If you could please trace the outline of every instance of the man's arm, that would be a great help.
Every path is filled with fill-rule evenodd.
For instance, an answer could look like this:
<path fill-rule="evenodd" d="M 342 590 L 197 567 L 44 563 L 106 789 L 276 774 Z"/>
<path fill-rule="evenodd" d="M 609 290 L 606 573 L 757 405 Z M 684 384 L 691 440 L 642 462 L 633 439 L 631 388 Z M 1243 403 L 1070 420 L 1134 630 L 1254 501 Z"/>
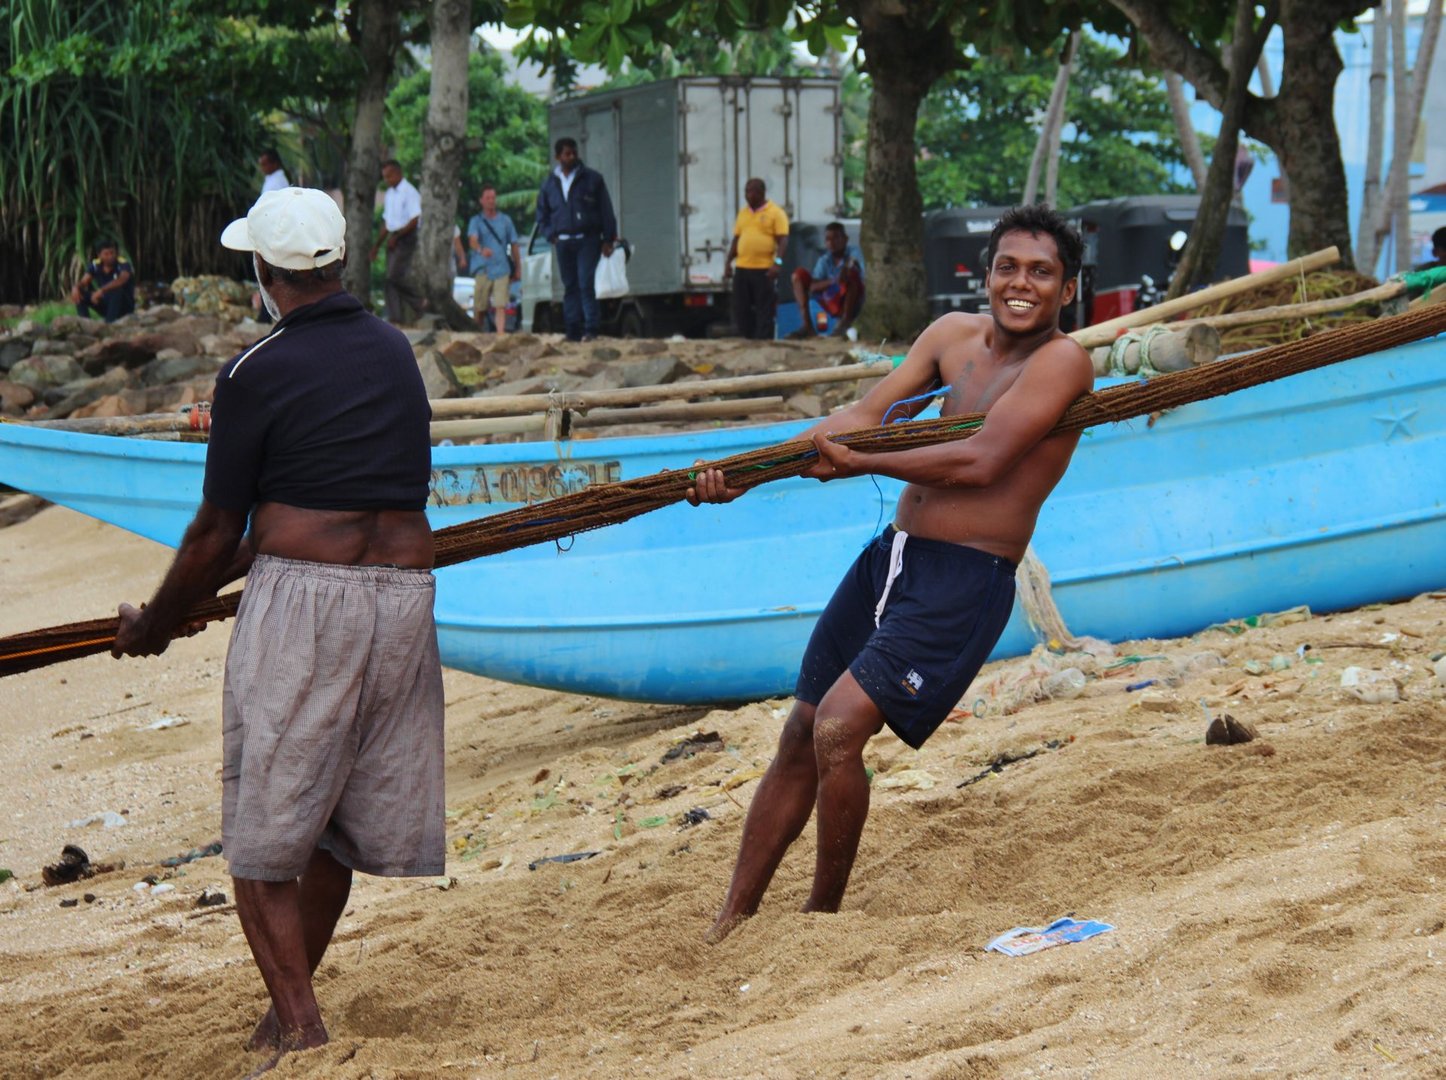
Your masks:
<path fill-rule="evenodd" d="M 253 557 L 249 543 L 245 539 L 246 513 L 221 509 L 204 499 L 186 532 L 171 567 L 149 603 L 139 610 L 125 603 L 119 607 L 120 625 L 112 651 L 113 656 L 159 655 L 166 650 L 177 627 L 181 625 L 187 612 L 199 601 L 214 594 L 223 584 L 245 573 Z"/>
<path fill-rule="evenodd" d="M 1093 385 L 1093 366 L 1088 356 L 1076 343 L 1062 338 L 1045 344 L 1031 357 L 1013 385 L 988 410 L 984 424 L 974 437 L 911 450 L 882 453 L 864 453 L 828 441 L 821 431 L 813 436 L 820 455 L 818 463 L 804 475 L 826 480 L 871 473 L 931 487 L 986 487 L 996 482 L 1052 431 L 1070 405 Z"/>
<path fill-rule="evenodd" d="M 918 396 L 940 385 L 938 359 L 943 346 L 957 337 L 959 331 L 952 318 L 947 316 L 928 327 L 916 340 L 902 364 L 889 373 L 858 401 L 824 418 L 799 437 L 816 441 L 828 435 L 881 424 L 886 413 L 891 418 L 911 418 L 928 406 L 929 398 L 903 405 L 898 403 Z M 686 495 L 690 504 L 730 502 L 748 489 L 727 488 L 720 470 L 710 469 L 698 474 L 695 485 Z M 972 319 L 979 317 L 965 315 L 956 318 Z"/>
<path fill-rule="evenodd" d="M 602 227 L 603 255 L 610 255 L 613 247 L 618 237 L 618 228 L 615 213 L 607 186 L 600 173 L 598 175 L 598 184 L 600 199 L 600 206 L 602 217 Z"/>
<path fill-rule="evenodd" d="M 93 281 L 93 274 L 87 270 L 72 289 L 71 300 L 78 303 L 82 295 L 88 295 L 87 288 Z"/>
<path fill-rule="evenodd" d="M 515 239 L 511 246 L 512 254 L 512 262 L 513 272 L 509 280 L 521 280 L 521 271 L 522 267 L 520 243 Z"/>

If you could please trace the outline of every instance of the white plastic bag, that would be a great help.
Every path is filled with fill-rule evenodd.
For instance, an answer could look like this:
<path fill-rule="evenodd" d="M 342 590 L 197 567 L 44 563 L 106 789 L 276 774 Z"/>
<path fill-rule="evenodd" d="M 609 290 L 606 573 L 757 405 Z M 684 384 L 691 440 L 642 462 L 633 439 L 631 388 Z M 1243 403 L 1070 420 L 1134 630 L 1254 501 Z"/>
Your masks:
<path fill-rule="evenodd" d="M 617 298 L 628 295 L 629 291 L 626 269 L 627 256 L 621 244 L 614 248 L 611 255 L 599 259 L 595 274 L 595 293 L 598 300 Z"/>

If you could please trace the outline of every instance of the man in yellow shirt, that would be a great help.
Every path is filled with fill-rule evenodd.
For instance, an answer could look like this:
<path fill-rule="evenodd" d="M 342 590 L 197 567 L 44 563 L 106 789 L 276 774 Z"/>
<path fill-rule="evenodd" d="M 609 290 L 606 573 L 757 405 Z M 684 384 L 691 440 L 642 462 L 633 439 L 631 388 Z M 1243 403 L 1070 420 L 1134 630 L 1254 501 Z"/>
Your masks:
<path fill-rule="evenodd" d="M 733 317 L 737 333 L 744 338 L 773 339 L 777 298 L 776 284 L 787 242 L 789 223 L 783 210 L 767 200 L 765 183 L 760 179 L 751 177 L 745 185 L 745 205 L 737 215 L 731 244 L 725 259 L 724 277 L 733 276 Z"/>

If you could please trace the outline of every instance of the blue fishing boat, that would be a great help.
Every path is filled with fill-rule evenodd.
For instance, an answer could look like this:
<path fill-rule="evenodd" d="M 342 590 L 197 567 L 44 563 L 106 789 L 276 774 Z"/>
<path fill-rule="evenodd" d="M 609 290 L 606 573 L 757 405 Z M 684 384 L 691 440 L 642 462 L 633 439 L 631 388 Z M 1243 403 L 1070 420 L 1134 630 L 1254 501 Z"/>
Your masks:
<path fill-rule="evenodd" d="M 1446 336 L 1408 345 L 1137 421 L 1087 431 L 1070 470 L 1041 513 L 1034 547 L 1052 575 L 1055 600 L 1072 632 L 1114 640 L 1182 635 L 1233 617 L 1303 604 L 1321 612 L 1406 597 L 1446 583 Z M 899 483 L 856 478 L 827 484 L 793 478 L 767 485 L 728 506 L 675 506 L 564 542 L 513 551 L 440 570 L 436 612 L 443 663 L 492 678 L 587 694 L 656 702 L 722 703 L 789 694 L 806 638 L 841 574 L 862 546 L 889 522 Z M 793 422 L 658 436 L 435 448 L 429 516 L 436 528 L 547 499 L 593 484 L 674 469 L 786 440 L 808 425 Z M 174 547 L 200 499 L 203 445 L 107 437 L 0 423 L 0 481 Z M 1018 610 L 993 655 L 1023 655 L 1036 641 Z"/>

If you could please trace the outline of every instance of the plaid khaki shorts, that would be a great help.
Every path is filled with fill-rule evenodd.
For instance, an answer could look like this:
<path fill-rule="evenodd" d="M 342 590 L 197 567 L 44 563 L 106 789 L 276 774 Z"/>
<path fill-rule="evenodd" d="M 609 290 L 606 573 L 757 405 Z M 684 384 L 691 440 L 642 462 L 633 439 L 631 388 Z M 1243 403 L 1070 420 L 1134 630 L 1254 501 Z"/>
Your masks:
<path fill-rule="evenodd" d="M 434 578 L 428 571 L 369 566 L 341 566 L 258 556 L 247 579 L 227 657 L 223 707 L 223 848 L 233 877 L 280 882 L 299 877 L 318 846 L 355 871 L 384 876 L 435 875 L 444 870 L 444 701 L 433 614 Z"/>

